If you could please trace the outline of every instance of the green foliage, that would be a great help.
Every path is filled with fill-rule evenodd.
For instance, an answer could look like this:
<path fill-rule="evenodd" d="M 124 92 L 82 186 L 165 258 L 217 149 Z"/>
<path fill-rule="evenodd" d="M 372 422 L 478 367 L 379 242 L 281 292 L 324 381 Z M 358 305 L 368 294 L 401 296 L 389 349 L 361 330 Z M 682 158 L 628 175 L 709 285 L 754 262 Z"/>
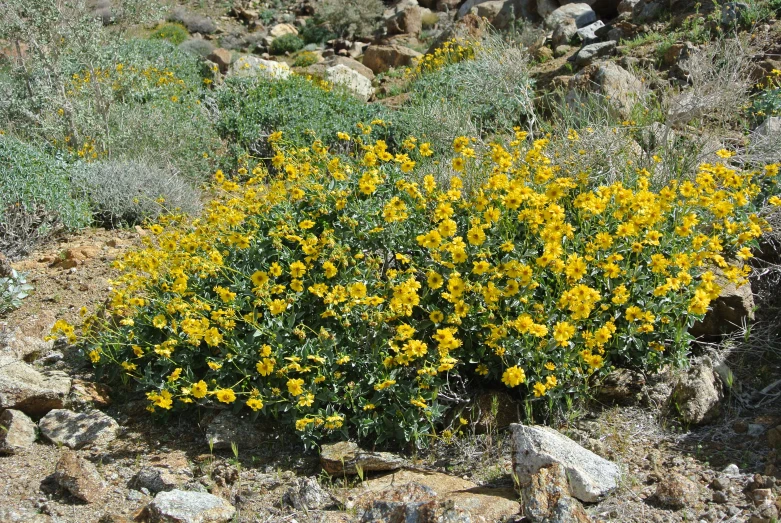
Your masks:
<path fill-rule="evenodd" d="M 324 25 L 322 21 L 311 18 L 306 21 L 304 26 L 300 31 L 300 35 L 306 44 L 322 44 L 336 37 L 336 34 Z"/>
<path fill-rule="evenodd" d="M 188 54 L 203 58 L 207 57 L 215 48 L 215 45 L 210 41 L 203 39 L 189 39 L 178 46 L 180 50 Z"/>
<path fill-rule="evenodd" d="M 69 180 L 68 165 L 33 146 L 23 143 L 12 137 L 0 135 L 0 251 L 9 256 L 14 256 L 27 252 L 32 245 L 59 230 L 64 229 L 72 231 L 88 225 L 90 220 L 89 209 L 85 201 L 73 197 Z"/>
<path fill-rule="evenodd" d="M 157 219 L 161 214 L 197 214 L 200 209 L 200 193 L 175 174 L 155 166 L 134 161 L 110 161 L 76 164 L 72 170 L 72 178 L 75 191 L 90 203 L 95 221 L 107 227 L 128 226 L 138 224 Z"/>
<path fill-rule="evenodd" d="M 176 23 L 164 23 L 157 27 L 150 35 L 150 39 L 165 40 L 177 45 L 183 43 L 189 38 L 189 34 L 187 30 L 183 25 Z"/>
<path fill-rule="evenodd" d="M 763 82 L 761 90 L 752 97 L 751 104 L 748 109 L 748 113 L 753 123 L 757 125 L 769 117 L 781 115 L 781 71 L 775 70 L 767 76 Z"/>
<path fill-rule="evenodd" d="M 298 67 L 307 67 L 314 64 L 318 62 L 318 57 L 315 53 L 308 51 L 303 51 L 296 56 L 294 61 L 293 66 Z"/>
<path fill-rule="evenodd" d="M 316 16 L 324 21 L 339 37 L 346 38 L 357 36 L 370 37 L 378 28 L 384 9 L 384 5 L 381 0 L 323 0 L 315 5 Z"/>
<path fill-rule="evenodd" d="M 287 53 L 293 53 L 301 49 L 304 45 L 303 40 L 296 35 L 292 34 L 288 34 L 275 38 L 272 42 L 269 49 L 270 53 L 275 55 L 279 55 Z"/>
<path fill-rule="evenodd" d="M 0 278 L 0 315 L 4 314 L 12 310 L 19 308 L 23 299 L 27 297 L 34 288 L 32 285 L 28 284 L 25 275 L 19 273 L 15 270 L 12 270 L 10 275 L 6 277 Z"/>
<path fill-rule="evenodd" d="M 217 129 L 223 139 L 234 146 L 233 159 L 247 153 L 260 158 L 268 158 L 272 152 L 266 138 L 276 130 L 282 131 L 286 141 L 299 145 L 310 144 L 313 138 L 317 138 L 327 145 L 338 144 L 336 133 L 340 131 L 357 131 L 356 123 L 386 118 L 387 110 L 378 105 L 368 105 L 345 93 L 328 91 L 300 76 L 292 76 L 285 81 L 257 81 L 242 79 L 229 79 L 215 93 L 219 114 Z"/>

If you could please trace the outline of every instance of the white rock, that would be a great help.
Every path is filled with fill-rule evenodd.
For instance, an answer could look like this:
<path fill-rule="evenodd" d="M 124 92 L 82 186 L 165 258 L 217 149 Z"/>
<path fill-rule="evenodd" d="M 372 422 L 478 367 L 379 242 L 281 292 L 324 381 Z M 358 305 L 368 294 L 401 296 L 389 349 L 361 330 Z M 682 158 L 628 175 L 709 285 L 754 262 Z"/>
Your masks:
<path fill-rule="evenodd" d="M 4 411 L 0 415 L 0 454 L 12 454 L 29 447 L 33 445 L 37 435 L 37 428 L 34 422 L 22 412 L 17 410 L 9 409 Z"/>
<path fill-rule="evenodd" d="M 78 449 L 89 446 L 98 448 L 105 446 L 116 438 L 119 430 L 119 425 L 114 419 L 97 410 L 78 413 L 62 409 L 57 409 L 51 411 L 39 421 L 39 428 L 43 436 L 54 443 L 63 445 L 72 449 Z"/>
<path fill-rule="evenodd" d="M 566 469 L 572 495 L 584 502 L 595 502 L 610 492 L 617 488 L 620 472 L 616 464 L 601 457 L 582 447 L 569 438 L 550 428 L 542 426 L 527 426 L 520 424 L 512 424 L 513 469 L 522 487 L 530 484 L 532 476 L 545 466 L 558 462 Z"/>
<path fill-rule="evenodd" d="M 298 35 L 298 31 L 293 25 L 285 23 L 281 23 L 274 26 L 270 29 L 269 34 L 272 38 L 277 38 L 289 34 Z"/>
<path fill-rule="evenodd" d="M 41 373 L 31 366 L 12 357 L 6 356 L 0 356 L 0 409 L 16 409 L 31 415 L 41 415 L 52 409 L 62 408 L 71 386 L 71 379 L 61 372 Z"/>
<path fill-rule="evenodd" d="M 596 21 L 597 17 L 592 8 L 586 3 L 574 3 L 561 6 L 553 11 L 545 20 L 546 26 L 552 29 L 567 18 L 571 18 L 575 19 L 578 28 L 584 27 Z"/>
<path fill-rule="evenodd" d="M 325 79 L 337 86 L 343 87 L 349 91 L 358 98 L 364 101 L 368 101 L 374 93 L 371 81 L 367 78 L 356 71 L 344 65 L 339 64 L 326 69 Z"/>
<path fill-rule="evenodd" d="M 173 490 L 159 493 L 147 507 L 149 519 L 152 523 L 225 523 L 232 519 L 236 511 L 232 505 L 223 499 L 212 494 L 178 490 Z"/>
<path fill-rule="evenodd" d="M 229 77 L 257 77 L 278 80 L 283 80 L 288 78 L 291 73 L 289 67 L 286 63 L 269 60 L 265 60 L 251 55 L 245 55 L 236 60 L 231 66 L 226 76 Z"/>

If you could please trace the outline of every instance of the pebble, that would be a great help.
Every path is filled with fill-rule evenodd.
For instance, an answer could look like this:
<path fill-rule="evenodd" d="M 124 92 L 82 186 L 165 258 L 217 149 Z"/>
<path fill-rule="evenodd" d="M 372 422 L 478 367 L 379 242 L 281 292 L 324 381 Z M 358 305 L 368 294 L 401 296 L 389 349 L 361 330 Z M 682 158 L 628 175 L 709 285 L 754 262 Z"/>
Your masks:
<path fill-rule="evenodd" d="M 735 464 L 730 464 L 722 470 L 723 473 L 729 475 L 739 475 L 740 471 L 737 465 Z"/>

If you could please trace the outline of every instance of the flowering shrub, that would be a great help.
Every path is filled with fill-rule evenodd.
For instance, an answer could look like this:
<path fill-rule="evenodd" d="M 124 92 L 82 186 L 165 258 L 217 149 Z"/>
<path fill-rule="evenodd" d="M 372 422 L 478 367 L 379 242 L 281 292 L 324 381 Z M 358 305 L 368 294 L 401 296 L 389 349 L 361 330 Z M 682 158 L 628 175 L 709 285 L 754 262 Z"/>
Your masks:
<path fill-rule="evenodd" d="M 749 115 L 755 124 L 759 124 L 769 117 L 778 116 L 781 112 L 781 70 L 773 69 L 770 74 L 766 76 L 763 83 L 756 86 L 761 89 L 755 96 L 748 108 Z"/>
<path fill-rule="evenodd" d="M 416 59 L 413 67 L 409 68 L 405 71 L 405 75 L 415 78 L 419 77 L 425 74 L 439 70 L 447 66 L 467 60 L 471 60 L 475 58 L 476 51 L 479 50 L 481 44 L 478 40 L 474 40 L 462 38 L 454 38 L 446 41 L 432 53 L 428 53 Z"/>
<path fill-rule="evenodd" d="M 498 382 L 526 397 L 555 400 L 583 389 L 591 378 L 615 364 L 649 369 L 686 355 L 689 326 L 704 314 L 719 291 L 711 266 L 719 266 L 730 282 L 742 281 L 748 270 L 726 264 L 727 259 L 751 257 L 751 245 L 768 225 L 753 212 L 755 202 L 774 193 L 779 165 L 743 172 L 722 164 L 702 165 L 691 181 L 673 182 L 657 191 L 651 191 L 648 171 L 610 185 L 589 186 L 589 173 L 554 166 L 545 151 L 547 140 L 531 141 L 518 129 L 512 142 L 476 152 L 467 136 L 454 139 L 452 155 L 438 154 L 454 171 L 447 187 L 417 169 L 421 159 L 436 154 L 428 144 L 409 137 L 395 155 L 382 140 L 338 134 L 341 141 L 355 141 L 359 155 L 337 156 L 317 142 L 303 149 L 284 146 L 279 132 L 273 135 L 272 173 L 258 166 L 239 183 L 215 173 L 217 196 L 199 219 L 181 222 L 171 217 L 153 225 L 145 247 L 116 263 L 121 272 L 106 315 L 87 318 L 81 343 L 100 375 L 134 382 L 148 395 L 150 412 L 221 404 L 287 420 L 309 441 L 345 431 L 380 441 L 391 438 L 424 443 L 448 409 L 455 382 Z M 484 179 L 481 189 L 465 194 L 460 179 L 470 174 Z M 73 337 L 70 327 L 60 322 L 56 328 Z"/>

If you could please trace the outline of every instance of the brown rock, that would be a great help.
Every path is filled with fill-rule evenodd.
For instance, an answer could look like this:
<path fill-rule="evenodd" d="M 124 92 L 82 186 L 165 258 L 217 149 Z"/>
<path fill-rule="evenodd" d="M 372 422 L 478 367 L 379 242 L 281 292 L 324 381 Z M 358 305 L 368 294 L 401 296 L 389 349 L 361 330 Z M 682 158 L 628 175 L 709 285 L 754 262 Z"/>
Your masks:
<path fill-rule="evenodd" d="M 359 468 L 364 472 L 377 471 L 389 471 L 396 470 L 405 465 L 405 460 L 397 455 L 386 452 L 373 452 L 361 450 L 355 442 L 344 441 L 333 444 L 328 444 L 321 447 L 320 461 L 324 470 L 331 475 L 344 474 L 356 474 Z"/>
<path fill-rule="evenodd" d="M 531 483 L 522 489 L 523 508 L 525 517 L 532 523 L 539 522 L 551 523 L 555 522 L 566 523 L 590 523 L 591 520 L 578 500 L 570 495 L 566 471 L 560 464 L 555 463 L 541 469 L 532 476 Z"/>
<path fill-rule="evenodd" d="M 655 495 L 656 500 L 661 506 L 676 510 L 694 506 L 697 502 L 699 494 L 699 490 L 698 485 L 681 474 L 675 473 L 663 476 L 661 481 L 658 483 Z"/>
<path fill-rule="evenodd" d="M 681 375 L 675 384 L 670 398 L 671 408 L 684 423 L 695 425 L 706 423 L 717 417 L 720 412 L 720 405 L 724 396 L 721 379 L 715 371 L 708 365 L 703 363 L 690 368 L 685 374 Z"/>
<path fill-rule="evenodd" d="M 781 447 L 781 425 L 769 430 L 767 433 L 767 439 L 768 445 L 774 448 L 778 448 Z"/>
<path fill-rule="evenodd" d="M 14 409 L 10 409 L 3 411 L 0 415 L 0 454 L 12 454 L 32 446 L 37 436 L 37 428 L 34 422 L 22 412 Z"/>
<path fill-rule="evenodd" d="M 596 394 L 596 399 L 601 402 L 609 404 L 626 405 L 624 406 L 637 404 L 642 397 L 643 389 L 646 382 L 644 376 L 638 372 L 626 369 L 617 369 L 608 374 L 598 386 Z"/>
<path fill-rule="evenodd" d="M 417 6 L 409 6 L 386 21 L 386 27 L 389 35 L 402 34 L 408 34 L 417 36 L 421 33 L 422 27 L 422 9 Z"/>
<path fill-rule="evenodd" d="M 105 407 L 111 405 L 111 399 L 109 395 L 111 390 L 107 385 L 98 383 L 85 381 L 78 379 L 74 379 L 72 383 L 72 393 L 82 400 L 93 404 L 99 407 Z"/>
<path fill-rule="evenodd" d="M 221 73 L 225 74 L 228 70 L 232 60 L 232 56 L 230 51 L 226 49 L 222 48 L 217 48 L 208 55 L 207 59 L 216 64 L 217 64 Z"/>
<path fill-rule="evenodd" d="M 65 404 L 67 396 L 71 386 L 71 379 L 62 372 L 53 372 L 46 374 L 39 372 L 31 366 L 23 362 L 7 356 L 0 355 L 0 409 L 16 409 L 31 415 L 41 415 L 53 409 L 62 408 Z"/>
<path fill-rule="evenodd" d="M 423 55 L 412 49 L 398 45 L 372 45 L 366 48 L 363 59 L 363 64 L 369 68 L 375 73 L 385 72 L 392 68 L 406 67 L 412 65 L 414 59 Z"/>
<path fill-rule="evenodd" d="M 4 254 L 0 253 L 0 278 L 5 278 L 11 276 L 13 270 L 11 266 L 10 261 Z"/>
<path fill-rule="evenodd" d="M 88 503 L 94 503 L 99 501 L 105 496 L 106 488 L 95 466 L 90 462 L 80 457 L 76 453 L 66 450 L 61 456 L 56 466 L 54 478 L 58 485 L 67 490 L 74 496 Z"/>
<path fill-rule="evenodd" d="M 362 521 L 415 521 L 419 522 L 452 521 L 491 522 L 499 521 L 518 514 L 521 506 L 515 499 L 517 497 L 513 489 L 499 489 L 483 488 L 469 481 L 439 473 L 402 470 L 401 471 L 364 482 L 361 487 L 350 492 L 345 504 L 348 509 L 355 508 L 364 513 Z M 400 514 L 413 515 L 418 519 L 396 519 Z"/>

